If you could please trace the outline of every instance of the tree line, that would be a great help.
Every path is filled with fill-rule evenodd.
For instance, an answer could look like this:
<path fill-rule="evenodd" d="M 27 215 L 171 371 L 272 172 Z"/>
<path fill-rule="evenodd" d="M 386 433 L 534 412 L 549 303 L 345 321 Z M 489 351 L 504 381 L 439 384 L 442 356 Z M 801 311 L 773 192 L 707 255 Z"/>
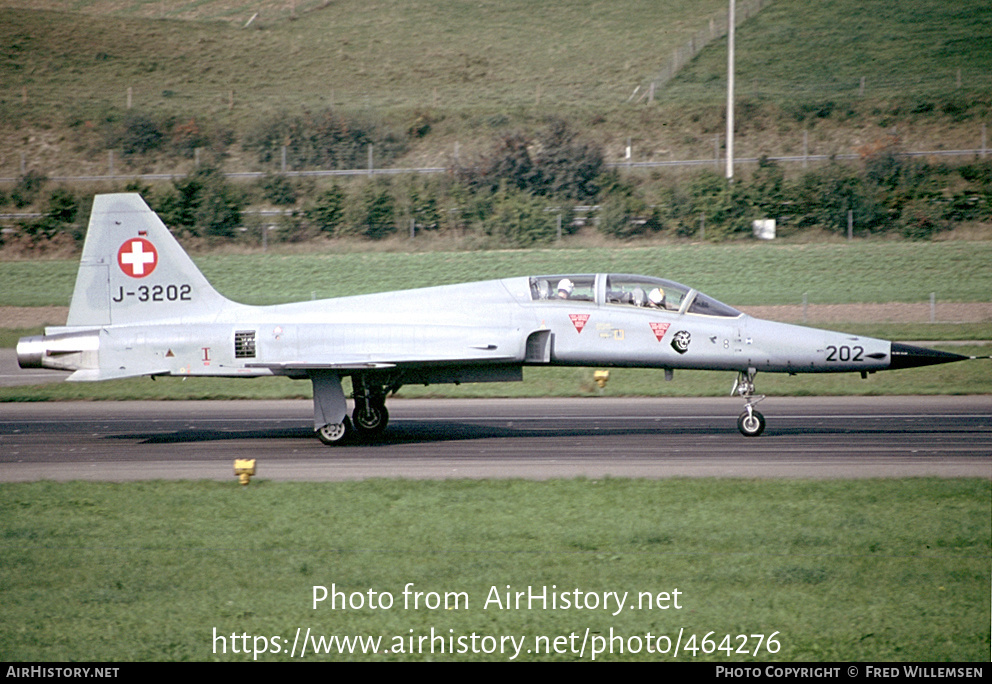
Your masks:
<path fill-rule="evenodd" d="M 290 177 L 274 172 L 253 183 L 229 181 L 222 171 L 229 137 L 221 131 L 208 132 L 193 121 L 158 122 L 132 114 L 107 129 L 108 141 L 128 155 L 151 155 L 168 147 L 172 154 L 192 155 L 195 149 L 210 149 L 209 159 L 188 175 L 156 189 L 132 183 L 119 189 L 140 192 L 174 232 L 181 236 L 216 241 L 300 240 L 346 237 L 380 240 L 394 234 L 433 232 L 472 236 L 480 247 L 522 247 L 550 243 L 587 226 L 615 239 L 628 239 L 658 234 L 718 241 L 750 235 L 754 219 L 776 218 L 780 234 L 809 229 L 846 233 L 850 214 L 856 235 L 894 232 L 911 239 L 927 239 L 959 223 L 992 221 L 992 162 L 978 159 L 954 166 L 901 156 L 895 145 L 874 149 L 857 164 L 829 163 L 796 175 L 763 158 L 753 172 L 730 183 L 711 170 L 674 174 L 635 174 L 607 167 L 603 150 L 562 120 L 552 120 L 536 130 L 501 133 L 480 155 L 455 162 L 444 175 L 357 178 L 341 182 Z M 402 133 L 372 119 L 350 119 L 329 110 L 262 120 L 242 143 L 264 165 L 294 168 L 356 168 L 372 145 L 382 165 L 404 152 L 408 141 L 430 129 L 429 119 Z M 41 174 L 27 173 L 9 192 L 0 192 L 0 206 L 42 206 L 42 217 L 23 221 L 2 239 L 34 250 L 83 237 L 90 198 L 64 187 L 55 187 Z M 266 205 L 284 210 L 272 219 L 247 214 L 245 209 Z M 594 208 L 576 213 L 577 205 Z"/>

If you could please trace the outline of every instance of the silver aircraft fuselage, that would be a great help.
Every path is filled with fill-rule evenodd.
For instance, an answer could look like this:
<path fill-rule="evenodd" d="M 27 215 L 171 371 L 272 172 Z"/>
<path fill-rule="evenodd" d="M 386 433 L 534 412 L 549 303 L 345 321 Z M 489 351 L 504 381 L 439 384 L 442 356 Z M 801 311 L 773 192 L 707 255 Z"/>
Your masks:
<path fill-rule="evenodd" d="M 609 273 L 530 276 L 269 306 L 246 306 L 223 297 L 210 285 L 160 220 L 136 194 L 97 195 L 66 326 L 48 328 L 45 335 L 21 339 L 16 349 L 21 366 L 72 370 L 71 382 L 141 376 L 206 376 L 251 377 L 278 375 L 311 379 L 314 387 L 314 426 L 323 441 L 336 444 L 350 434 L 374 435 L 386 427 L 385 395 L 405 384 L 521 380 L 524 365 L 552 365 L 737 371 L 735 389 L 747 402 L 738 424 L 744 435 L 760 435 L 765 419 L 753 407 L 754 377 L 757 372 L 800 373 L 859 372 L 864 376 L 877 371 L 961 360 L 963 356 L 865 337 L 754 318 L 679 283 L 649 276 Z M 355 410 L 350 422 L 341 379 L 351 377 Z"/>

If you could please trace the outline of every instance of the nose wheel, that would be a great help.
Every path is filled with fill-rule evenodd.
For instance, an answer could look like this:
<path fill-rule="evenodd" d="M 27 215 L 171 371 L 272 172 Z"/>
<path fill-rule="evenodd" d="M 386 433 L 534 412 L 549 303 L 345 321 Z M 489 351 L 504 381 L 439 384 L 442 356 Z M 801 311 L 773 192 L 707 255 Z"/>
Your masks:
<path fill-rule="evenodd" d="M 755 410 L 749 404 L 746 409 L 739 417 L 737 423 L 739 431 L 745 436 L 755 437 L 760 435 L 764 431 L 765 425 L 765 418 L 759 411 Z"/>
<path fill-rule="evenodd" d="M 739 417 L 737 423 L 739 431 L 745 436 L 754 437 L 761 435 L 765 428 L 765 417 L 753 407 L 767 397 L 763 395 L 754 397 L 755 386 L 754 385 L 755 369 L 749 367 L 748 371 L 740 371 L 733 387 L 731 394 L 737 394 L 745 399 L 745 405 L 744 410 Z"/>

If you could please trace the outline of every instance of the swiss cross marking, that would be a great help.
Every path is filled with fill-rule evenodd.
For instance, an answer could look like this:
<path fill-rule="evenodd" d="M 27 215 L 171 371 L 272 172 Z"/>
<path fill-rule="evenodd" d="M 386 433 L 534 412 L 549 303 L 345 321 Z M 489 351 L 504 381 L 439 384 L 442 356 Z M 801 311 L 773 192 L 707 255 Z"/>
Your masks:
<path fill-rule="evenodd" d="M 158 258 L 157 251 L 150 241 L 142 237 L 127 240 L 120 248 L 118 254 L 118 264 L 122 271 L 127 275 L 134 278 L 142 278 L 151 274 L 157 265 Z"/>
<path fill-rule="evenodd" d="M 656 338 L 660 343 L 670 325 L 669 323 L 665 323 L 651 322 L 650 326 Z"/>
<path fill-rule="evenodd" d="M 569 317 L 575 328 L 577 333 L 581 333 L 591 315 L 587 314 L 569 314 Z"/>

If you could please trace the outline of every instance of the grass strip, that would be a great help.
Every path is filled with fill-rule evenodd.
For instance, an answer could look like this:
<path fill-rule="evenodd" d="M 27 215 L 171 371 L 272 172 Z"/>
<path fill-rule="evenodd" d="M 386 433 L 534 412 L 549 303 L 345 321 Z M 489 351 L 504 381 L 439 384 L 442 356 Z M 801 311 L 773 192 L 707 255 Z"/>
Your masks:
<path fill-rule="evenodd" d="M 673 653 L 647 653 L 647 635 L 684 638 L 678 660 L 869 661 L 973 661 L 988 658 L 992 497 L 989 480 L 918 479 L 839 481 L 666 480 L 438 481 L 373 480 L 338 483 L 277 483 L 258 478 L 246 489 L 232 482 L 52 483 L 7 484 L 0 488 L 0 661 L 251 660 L 251 648 L 267 648 L 259 660 L 286 660 L 297 627 L 322 636 L 366 635 L 383 637 L 379 654 L 307 655 L 307 659 L 424 660 L 509 660 L 509 653 L 472 653 L 428 652 L 405 651 L 410 636 L 517 636 L 527 644 L 518 659 L 590 660 L 590 652 L 532 652 L 539 636 L 623 636 L 601 660 L 676 660 Z M 521 591 L 598 594 L 599 608 L 552 608 L 536 602 L 507 607 L 506 590 Z M 738 635 L 776 634 L 779 650 L 770 654 L 748 635 L 749 655 L 719 651 L 720 642 L 739 648 Z M 667 608 L 629 607 L 643 593 L 668 593 Z M 313 608 L 314 585 L 345 593 L 334 609 L 327 600 Z M 604 592 L 629 592 L 625 610 L 604 609 Z M 232 653 L 230 635 L 248 635 L 247 653 Z M 404 604 L 403 587 L 422 592 L 418 609 Z M 393 605 L 370 608 L 372 593 Z M 344 597 L 357 607 L 341 608 Z"/>
<path fill-rule="evenodd" d="M 992 242 L 945 242 L 931 243 L 858 241 L 853 243 L 770 245 L 748 242 L 715 245 L 677 244 L 660 246 L 453 252 L 410 252 L 416 246 L 401 244 L 402 252 L 329 253 L 300 255 L 267 253 L 196 256 L 197 265 L 220 292 L 246 304 L 271 304 L 536 274 L 612 272 L 654 275 L 685 283 L 731 305 L 801 304 L 805 292 L 809 303 L 896 302 L 928 302 L 932 292 L 939 301 L 986 302 L 992 289 Z M 65 306 L 69 305 L 79 260 L 63 261 L 0 261 L 0 306 Z"/>

